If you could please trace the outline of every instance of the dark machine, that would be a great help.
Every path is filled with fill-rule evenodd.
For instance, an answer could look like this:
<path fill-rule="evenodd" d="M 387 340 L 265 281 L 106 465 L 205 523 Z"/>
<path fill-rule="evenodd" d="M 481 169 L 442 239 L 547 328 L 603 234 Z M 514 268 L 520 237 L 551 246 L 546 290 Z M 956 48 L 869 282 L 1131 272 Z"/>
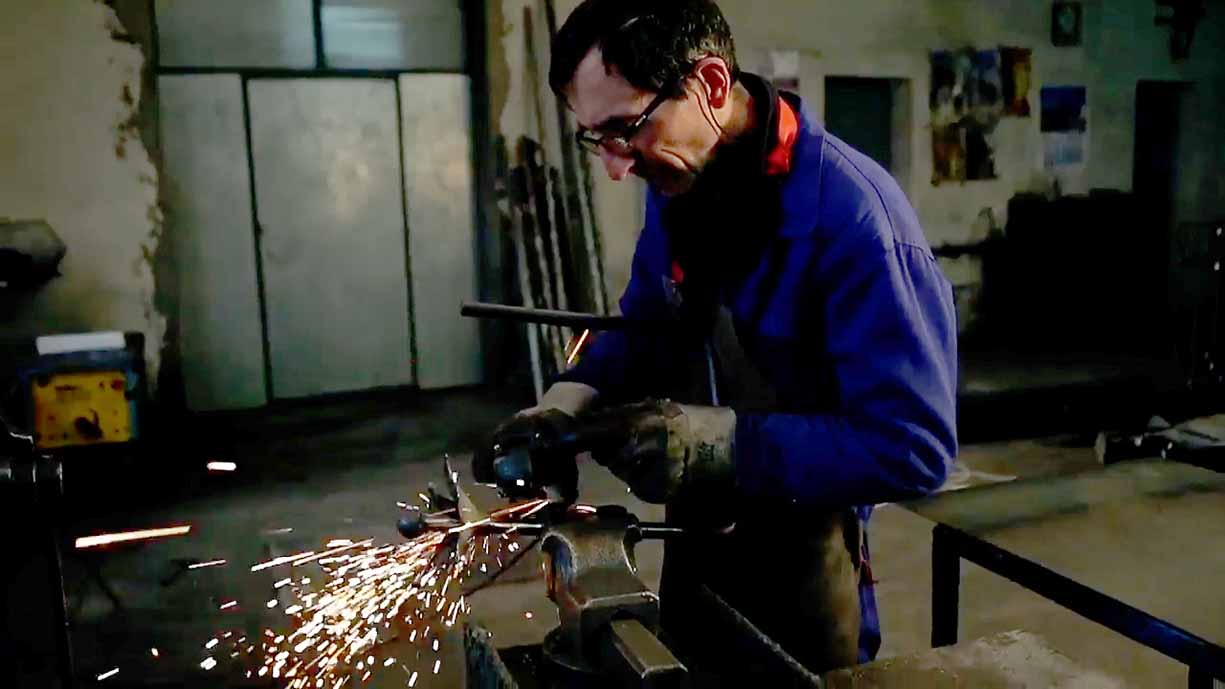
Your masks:
<path fill-rule="evenodd" d="M 3 618 L 0 622 L 0 685 L 8 687 L 74 687 L 72 652 L 63 582 L 58 526 L 63 503 L 63 475 L 60 460 L 37 452 L 32 437 L 19 432 L 0 414 L 0 514 L 3 518 L 3 535 L 7 551 L 18 554 L 0 573 L 0 588 L 4 593 Z"/>

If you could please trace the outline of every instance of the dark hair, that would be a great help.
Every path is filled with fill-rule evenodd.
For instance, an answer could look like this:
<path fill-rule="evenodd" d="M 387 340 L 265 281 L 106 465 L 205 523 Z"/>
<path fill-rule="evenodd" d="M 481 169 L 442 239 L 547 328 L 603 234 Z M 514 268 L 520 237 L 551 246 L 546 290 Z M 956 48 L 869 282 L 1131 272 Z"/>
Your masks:
<path fill-rule="evenodd" d="M 607 68 L 615 67 L 633 87 L 658 94 L 666 88 L 678 88 L 681 80 L 698 60 L 710 56 L 723 59 L 734 79 L 740 76 L 730 26 L 713 0 L 584 0 L 568 18 L 554 39 L 549 78 L 551 88 L 560 95 L 573 78 L 579 64 L 593 47 L 599 46 Z"/>

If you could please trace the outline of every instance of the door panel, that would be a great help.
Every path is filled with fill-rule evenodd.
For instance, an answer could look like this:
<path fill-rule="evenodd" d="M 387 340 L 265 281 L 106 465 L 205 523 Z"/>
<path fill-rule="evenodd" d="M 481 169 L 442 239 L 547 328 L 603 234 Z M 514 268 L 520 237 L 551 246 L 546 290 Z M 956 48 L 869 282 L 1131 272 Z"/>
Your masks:
<path fill-rule="evenodd" d="M 291 398 L 413 383 L 404 222 L 398 138 L 395 84 L 391 80 L 315 79 L 249 81 L 251 126 L 273 392 L 275 398 Z"/>
<path fill-rule="evenodd" d="M 252 219 L 241 79 L 235 75 L 160 76 L 158 88 L 169 233 L 175 244 L 180 290 L 180 332 L 183 375 L 188 407 L 195 411 L 236 409 L 262 406 L 266 401 L 263 341 L 258 296 L 254 227 Z"/>
<path fill-rule="evenodd" d="M 427 389 L 479 384 L 482 377 L 478 322 L 459 316 L 460 303 L 477 297 L 477 268 L 468 77 L 461 75 L 401 75 L 400 82 L 404 149 L 405 191 L 408 219 L 414 318 L 417 350 L 419 385 Z"/>

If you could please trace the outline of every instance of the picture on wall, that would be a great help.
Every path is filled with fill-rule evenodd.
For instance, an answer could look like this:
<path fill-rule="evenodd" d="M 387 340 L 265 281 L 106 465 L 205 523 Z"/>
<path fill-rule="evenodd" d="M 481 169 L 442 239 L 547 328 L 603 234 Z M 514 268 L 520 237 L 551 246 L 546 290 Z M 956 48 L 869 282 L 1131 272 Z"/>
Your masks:
<path fill-rule="evenodd" d="M 1088 120 L 1087 111 L 1087 92 L 1084 86 L 1055 86 L 1042 88 L 1040 94 L 1041 103 L 1040 124 L 1044 146 L 1044 168 L 1053 172 L 1079 167 L 1085 165 Z"/>
<path fill-rule="evenodd" d="M 1032 63 L 1032 51 L 1026 48 L 1000 47 L 1001 69 L 1001 78 L 1003 91 L 1004 111 L 1005 116 L 1022 117 L 1029 117 L 1031 113 L 1028 97 L 1031 85 Z"/>
<path fill-rule="evenodd" d="M 1057 47 L 1072 47 L 1081 45 L 1082 35 L 1083 10 L 1080 2 L 1058 1 L 1052 4 L 1052 44 Z"/>
<path fill-rule="evenodd" d="M 981 51 L 968 48 L 958 51 L 936 51 L 931 54 L 932 72 L 930 99 L 933 141 L 933 185 L 951 181 L 983 180 L 996 178 L 993 137 L 994 130 L 1004 111 L 999 50 Z"/>

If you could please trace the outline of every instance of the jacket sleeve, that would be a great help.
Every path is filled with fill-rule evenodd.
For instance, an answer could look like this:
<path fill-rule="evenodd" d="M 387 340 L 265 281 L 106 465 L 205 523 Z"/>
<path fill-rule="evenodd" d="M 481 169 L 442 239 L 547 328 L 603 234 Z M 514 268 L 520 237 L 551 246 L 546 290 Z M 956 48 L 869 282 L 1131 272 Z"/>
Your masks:
<path fill-rule="evenodd" d="M 957 450 L 955 423 L 956 380 L 956 318 L 950 286 L 927 248 L 872 239 L 856 246 L 839 248 L 820 260 L 815 275 L 822 298 L 813 303 L 825 327 L 827 353 L 833 362 L 838 389 L 836 410 L 830 414 L 738 414 L 736 437 L 737 481 L 743 493 L 754 498 L 781 499 L 803 505 L 869 505 L 920 496 L 941 486 Z"/>
<path fill-rule="evenodd" d="M 649 394 L 650 382 L 656 374 L 661 358 L 658 338 L 639 331 L 608 331 L 599 334 L 575 366 L 559 375 L 557 380 L 583 383 L 597 389 L 603 403 L 636 401 Z M 652 214 L 649 206 L 647 223 L 637 242 L 628 284 L 619 302 L 622 315 L 629 319 L 644 321 L 663 321 L 666 316 L 667 306 L 662 279 L 665 274 L 657 264 L 666 259 L 662 239 L 662 228 L 651 221 Z"/>

